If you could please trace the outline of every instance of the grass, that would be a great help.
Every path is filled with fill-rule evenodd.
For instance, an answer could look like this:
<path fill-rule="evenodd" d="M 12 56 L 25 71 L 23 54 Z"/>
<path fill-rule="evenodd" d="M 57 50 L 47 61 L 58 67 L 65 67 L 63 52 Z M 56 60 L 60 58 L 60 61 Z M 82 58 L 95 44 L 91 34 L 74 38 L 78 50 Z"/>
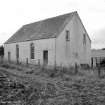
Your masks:
<path fill-rule="evenodd" d="M 3 102 L 11 102 L 11 105 L 15 102 L 19 103 L 23 105 L 105 105 L 105 84 L 104 73 L 103 73 L 101 74 L 103 78 L 99 78 L 96 70 L 92 70 L 78 69 L 78 73 L 73 72 L 74 68 L 68 68 L 70 69 L 65 68 L 47 69 L 40 68 L 37 66 L 36 68 L 35 66 L 27 67 L 27 68 L 28 70 L 25 69 L 26 67 L 21 65 L 8 65 L 4 64 L 0 66 L 5 69 L 1 70 L 0 69 L 0 73 L 3 73 L 7 76 L 5 77 L 11 80 L 10 85 L 5 88 L 3 88 L 7 86 L 6 85 L 4 82 L 4 87 L 1 87 L 0 90 L 4 90 L 2 93 L 0 100 Z M 18 68 L 21 68 L 21 70 L 18 70 Z M 25 76 L 22 74 L 23 73 L 25 73 Z M 17 73 L 17 72 L 21 72 L 21 73 Z M 103 71 L 104 72 L 104 68 Z"/>

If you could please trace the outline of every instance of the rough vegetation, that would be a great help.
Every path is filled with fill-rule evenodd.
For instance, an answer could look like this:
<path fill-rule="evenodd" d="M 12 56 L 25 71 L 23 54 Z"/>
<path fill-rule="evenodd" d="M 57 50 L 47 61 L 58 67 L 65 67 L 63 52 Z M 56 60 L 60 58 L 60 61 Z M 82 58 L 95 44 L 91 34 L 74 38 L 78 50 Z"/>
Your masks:
<path fill-rule="evenodd" d="M 33 70 L 24 76 L 20 75 L 16 75 L 11 69 L 12 72 L 9 71 L 11 68 L 15 70 L 16 68 L 9 65 L 1 65 L 0 78 L 0 104 L 3 105 L 105 105 L 105 79 L 103 78 L 99 78 L 97 75 L 93 74 L 95 73 L 91 74 L 91 71 L 81 71 L 83 72 L 78 71 L 78 75 L 77 73 L 76 75 L 71 72 L 67 71 L 64 69 L 60 70 L 62 71 L 57 70 L 53 71 L 41 70 L 39 72 L 35 72 L 34 74 Z M 19 72 L 23 71 L 22 70 L 20 71 L 16 70 Z M 86 74 L 89 72 L 89 75 Z M 5 68 L 7 69 L 2 69 Z M 43 79 L 42 77 L 43 74 Z"/>

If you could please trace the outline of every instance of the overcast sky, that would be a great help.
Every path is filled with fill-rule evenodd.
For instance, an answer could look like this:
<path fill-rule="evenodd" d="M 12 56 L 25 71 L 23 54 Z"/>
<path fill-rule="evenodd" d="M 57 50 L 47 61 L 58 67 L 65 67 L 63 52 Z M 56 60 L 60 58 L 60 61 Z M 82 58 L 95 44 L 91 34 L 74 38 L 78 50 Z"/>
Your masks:
<path fill-rule="evenodd" d="M 2 44 L 19 29 L 22 25 L 40 20 L 47 18 L 52 17 L 63 14 L 73 12 L 71 11 L 76 11 L 78 12 L 81 19 L 92 41 L 92 48 L 101 48 L 105 47 L 105 0 L 0 0 L 0 44 Z"/>

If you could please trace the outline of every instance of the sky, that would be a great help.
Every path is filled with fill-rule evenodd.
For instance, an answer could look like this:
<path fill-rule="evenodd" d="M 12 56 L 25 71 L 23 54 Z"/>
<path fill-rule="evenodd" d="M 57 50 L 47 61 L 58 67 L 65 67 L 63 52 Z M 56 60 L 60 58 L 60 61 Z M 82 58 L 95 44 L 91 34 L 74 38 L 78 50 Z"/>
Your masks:
<path fill-rule="evenodd" d="M 52 17 L 68 13 L 75 11 L 77 11 L 88 33 L 92 42 L 92 48 L 96 49 L 105 48 L 105 0 L 0 0 L 0 45 L 2 44 L 16 32 L 22 25 L 34 22 L 51 17 Z"/>

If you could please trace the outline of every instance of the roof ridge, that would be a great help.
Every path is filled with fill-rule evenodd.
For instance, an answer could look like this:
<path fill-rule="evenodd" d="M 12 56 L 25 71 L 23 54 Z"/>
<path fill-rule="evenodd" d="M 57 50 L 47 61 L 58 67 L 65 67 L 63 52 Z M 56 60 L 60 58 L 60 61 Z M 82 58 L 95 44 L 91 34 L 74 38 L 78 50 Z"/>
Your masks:
<path fill-rule="evenodd" d="M 77 11 L 73 11 L 73 12 L 63 14 L 51 17 L 46 18 L 38 21 L 32 22 L 24 25 L 22 26 L 27 26 L 35 23 L 44 22 L 42 21 L 49 20 L 55 18 L 61 17 L 61 16 L 73 14 L 77 13 Z"/>

